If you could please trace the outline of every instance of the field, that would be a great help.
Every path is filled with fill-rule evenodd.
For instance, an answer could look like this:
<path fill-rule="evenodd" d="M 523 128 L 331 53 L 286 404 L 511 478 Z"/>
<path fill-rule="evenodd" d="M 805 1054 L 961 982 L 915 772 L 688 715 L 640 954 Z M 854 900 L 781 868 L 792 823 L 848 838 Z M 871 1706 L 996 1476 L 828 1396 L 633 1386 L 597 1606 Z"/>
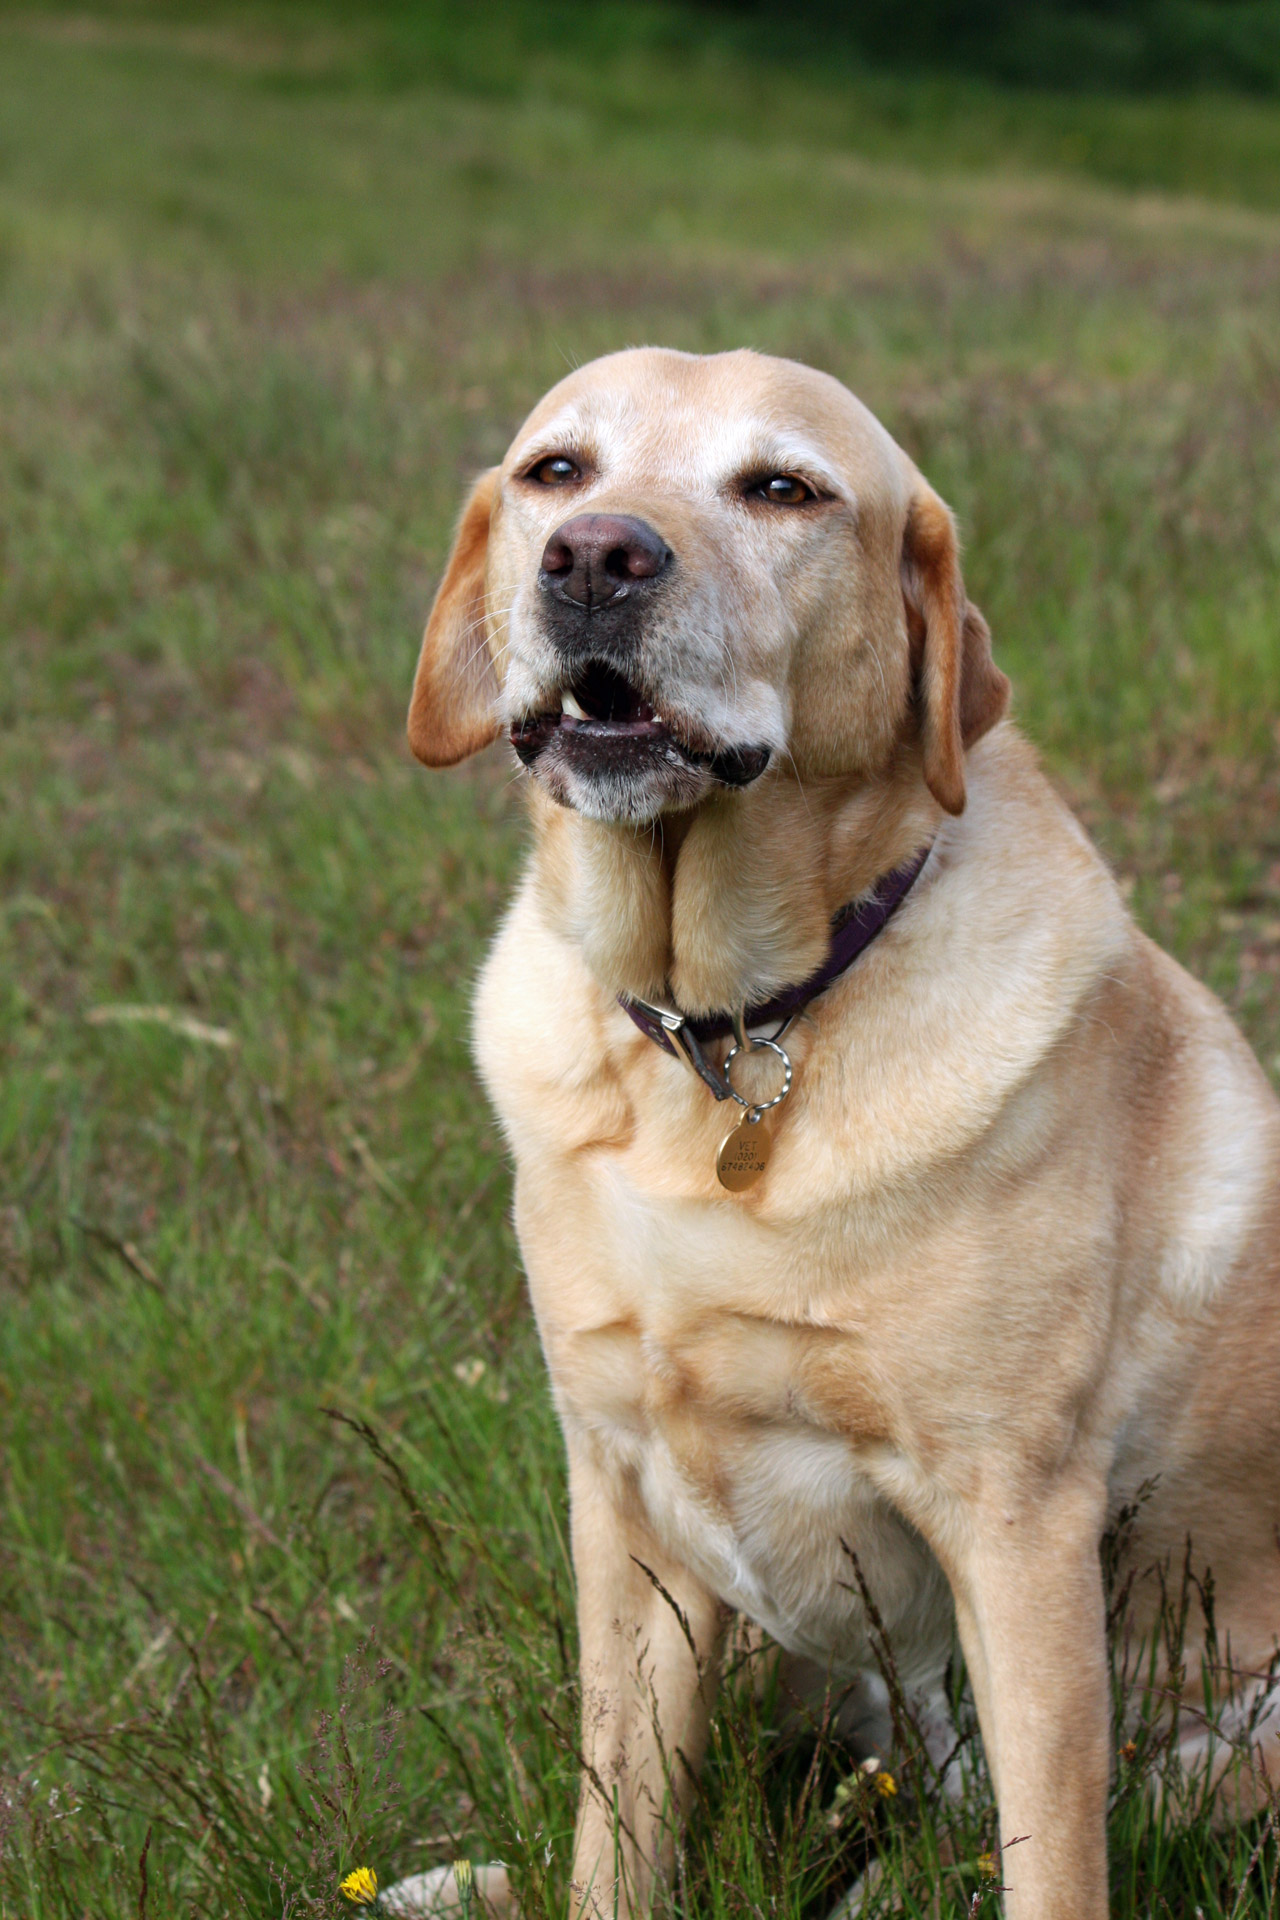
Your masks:
<path fill-rule="evenodd" d="M 1223 996 L 1277 1081 L 1280 1058 L 1280 106 L 1227 100 L 1095 101 L 753 66 L 635 8 L 630 29 L 556 41 L 518 14 L 414 36 L 407 16 L 243 8 L 0 13 L 0 604 L 3 638 L 0 1174 L 3 1680 L 0 1913 L 7 1920 L 336 1913 L 338 1874 L 368 1862 L 384 1878 L 457 1857 L 512 1861 L 531 1917 L 561 1911 L 572 1817 L 575 1685 L 561 1453 L 508 1221 L 509 1167 L 468 1061 L 469 988 L 521 854 L 520 790 L 502 753 L 446 777 L 415 768 L 402 739 L 414 652 L 462 488 L 566 366 L 642 339 L 706 351 L 746 342 L 830 368 L 877 411 L 961 516 L 970 592 L 988 616 L 1023 726 L 1123 879 L 1141 923 Z M 999 1904 L 977 1860 L 993 1836 L 981 1779 L 950 1817 L 906 1768 L 895 1800 L 836 1799 L 837 1760 L 762 1756 L 760 1713 L 741 1684 L 726 1692 L 705 1791 L 683 1850 L 680 1908 L 691 1917 L 821 1917 L 878 1833 L 885 1913 L 959 1915 Z M 1116 1916 L 1274 1916 L 1276 1844 L 1258 1827 L 1223 1834 L 1140 1791 L 1156 1747 L 1119 1768 L 1113 1829 Z"/>

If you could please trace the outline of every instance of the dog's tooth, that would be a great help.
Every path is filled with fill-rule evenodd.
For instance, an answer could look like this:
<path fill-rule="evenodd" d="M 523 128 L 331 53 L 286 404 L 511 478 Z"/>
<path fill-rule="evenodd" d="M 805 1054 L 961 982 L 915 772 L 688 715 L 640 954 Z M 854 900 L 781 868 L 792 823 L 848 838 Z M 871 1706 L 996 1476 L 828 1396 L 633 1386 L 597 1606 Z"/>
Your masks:
<path fill-rule="evenodd" d="M 585 720 L 587 716 L 582 707 L 570 691 L 566 690 L 561 693 L 561 712 L 581 720 Z"/>

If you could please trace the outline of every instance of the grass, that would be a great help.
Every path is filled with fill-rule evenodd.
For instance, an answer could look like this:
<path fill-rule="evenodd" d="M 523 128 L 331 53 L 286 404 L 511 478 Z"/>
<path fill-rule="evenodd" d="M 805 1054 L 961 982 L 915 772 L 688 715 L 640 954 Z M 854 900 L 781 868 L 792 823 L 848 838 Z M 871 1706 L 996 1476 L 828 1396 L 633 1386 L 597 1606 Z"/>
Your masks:
<path fill-rule="evenodd" d="M 1116 864 L 1143 924 L 1224 996 L 1275 1078 L 1280 1076 L 1280 187 L 1280 107 L 1201 100 L 1104 103 L 761 68 L 662 40 L 510 57 L 405 15 L 138 8 L 0 18 L 0 608 L 4 619 L 0 1159 L 3 1715 L 0 1914 L 22 1920 L 334 1912 L 337 1874 L 369 1860 L 385 1878 L 459 1855 L 513 1861 L 532 1916 L 559 1911 L 573 1813 L 573 1630 L 560 1450 L 507 1218 L 508 1166 L 467 1061 L 469 986 L 521 853 L 519 798 L 501 756 L 444 778 L 414 769 L 401 738 L 415 645 L 462 487 L 565 365 L 640 338 L 705 350 L 745 342 L 818 362 L 852 383 L 905 443 L 963 518 L 969 579 L 1051 771 Z M 817 1917 L 876 1834 L 904 1913 L 968 1912 L 993 1829 L 980 1766 L 958 1813 L 941 1811 L 906 1766 L 898 1798 L 834 1800 L 838 1761 L 822 1749 L 770 1759 L 761 1708 L 744 1683 L 728 1690 L 682 1868 L 689 1915 Z M 1275 1915 L 1273 1853 L 1138 1788 L 1168 1757 L 1148 1748 L 1116 1778 L 1115 1914 Z"/>

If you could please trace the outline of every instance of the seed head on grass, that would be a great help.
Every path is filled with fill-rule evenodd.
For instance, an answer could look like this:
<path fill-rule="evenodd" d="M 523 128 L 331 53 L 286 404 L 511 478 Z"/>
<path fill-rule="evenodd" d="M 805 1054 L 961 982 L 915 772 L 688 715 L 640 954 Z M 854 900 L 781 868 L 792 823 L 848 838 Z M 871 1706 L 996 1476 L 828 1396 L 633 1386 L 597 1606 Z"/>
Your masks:
<path fill-rule="evenodd" d="M 378 1882 L 376 1872 L 367 1866 L 355 1869 L 340 1882 L 340 1890 L 346 1899 L 357 1906 L 372 1907 L 378 1903 Z"/>
<path fill-rule="evenodd" d="M 828 1825 L 833 1829 L 838 1828 L 847 1813 L 851 1811 L 851 1804 L 854 1800 L 857 1792 L 856 1782 L 851 1781 L 843 1781 L 836 1786 L 828 1819 Z"/>

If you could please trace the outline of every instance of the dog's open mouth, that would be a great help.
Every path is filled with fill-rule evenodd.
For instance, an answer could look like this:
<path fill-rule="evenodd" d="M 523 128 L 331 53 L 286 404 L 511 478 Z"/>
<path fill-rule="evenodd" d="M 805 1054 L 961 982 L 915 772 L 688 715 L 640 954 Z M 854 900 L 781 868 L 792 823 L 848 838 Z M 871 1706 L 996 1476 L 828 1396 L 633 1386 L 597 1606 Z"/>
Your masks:
<path fill-rule="evenodd" d="M 602 663 L 591 663 L 561 693 L 560 725 L 570 731 L 585 730 L 600 737 L 655 737 L 669 733 L 669 728 L 639 691 L 621 675 Z"/>
<path fill-rule="evenodd" d="M 595 661 L 578 670 L 558 695 L 560 711 L 548 710 L 516 723 L 511 730 L 512 742 L 521 758 L 529 765 L 549 745 L 554 734 L 581 738 L 582 743 L 643 742 L 655 745 L 675 739 L 671 731 L 639 689 L 606 664 Z"/>
<path fill-rule="evenodd" d="M 532 769 L 549 751 L 552 761 L 583 773 L 620 774 L 665 768 L 671 773 L 699 774 L 734 787 L 748 784 L 763 772 L 771 754 L 767 747 L 723 748 L 691 739 L 688 732 L 661 716 L 642 691 L 608 664 L 596 661 L 577 668 L 559 695 L 559 710 L 549 709 L 513 723 L 510 730 L 511 743 L 522 762 Z"/>

